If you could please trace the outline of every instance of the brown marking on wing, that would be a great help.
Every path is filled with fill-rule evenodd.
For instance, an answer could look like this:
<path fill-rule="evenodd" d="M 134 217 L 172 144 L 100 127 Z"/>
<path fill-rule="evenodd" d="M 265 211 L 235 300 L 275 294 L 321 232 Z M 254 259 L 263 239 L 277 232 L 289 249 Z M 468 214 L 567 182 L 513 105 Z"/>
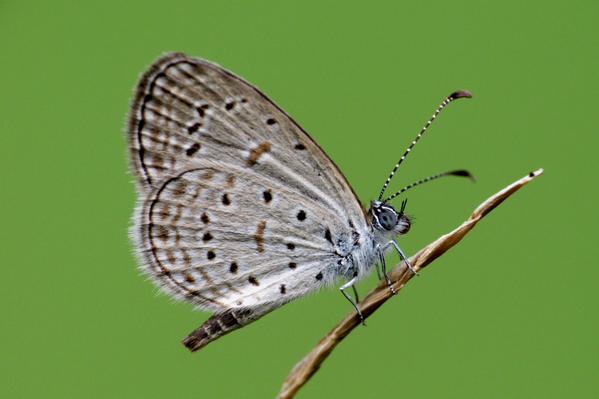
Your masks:
<path fill-rule="evenodd" d="M 187 250 L 181 250 L 182 254 L 183 261 L 186 268 L 195 270 L 201 274 L 202 278 L 206 283 L 206 285 L 215 296 L 221 296 L 221 294 L 214 286 L 214 282 L 206 272 L 202 266 L 198 266 L 194 267 L 192 265 L 192 260 Z M 195 282 L 195 279 L 187 272 L 184 273 L 185 277 L 187 281 L 191 283 Z M 193 280 L 194 281 L 189 281 L 188 274 Z"/>
<path fill-rule="evenodd" d="M 272 147 L 271 143 L 267 142 L 263 142 L 255 148 L 251 150 L 249 156 L 247 160 L 247 165 L 251 167 L 255 165 L 260 157 L 265 153 L 270 151 Z"/>
<path fill-rule="evenodd" d="M 153 154 L 151 167 L 162 167 L 166 164 L 164 164 L 164 159 L 161 154 L 155 153 L 157 154 Z"/>
<path fill-rule="evenodd" d="M 264 252 L 264 233 L 266 225 L 266 221 L 262 221 L 258 224 L 254 238 L 255 239 L 257 246 L 257 251 L 260 253 Z"/>
<path fill-rule="evenodd" d="M 187 268 L 191 268 L 192 266 L 192 262 L 191 258 L 189 254 L 186 250 L 182 250 L 183 256 L 183 260 L 184 264 Z"/>
<path fill-rule="evenodd" d="M 193 193 L 189 202 L 190 203 L 195 203 L 200 196 L 202 190 L 199 186 L 195 189 L 194 189 Z"/>
<path fill-rule="evenodd" d="M 197 271 L 198 271 L 201 275 L 206 284 L 205 284 L 208 289 L 217 297 L 218 297 L 222 296 L 221 292 L 217 289 L 214 282 L 210 277 L 203 267 L 199 266 L 198 266 L 193 269 Z"/>
<path fill-rule="evenodd" d="M 187 189 L 187 184 L 185 184 L 185 181 L 181 180 L 175 185 L 175 188 L 173 188 L 173 195 L 176 197 L 180 197 L 184 196 Z"/>
<path fill-rule="evenodd" d="M 236 288 L 230 283 L 226 281 L 225 280 L 224 284 L 228 289 L 239 294 L 243 293 L 242 292 Z"/>
<path fill-rule="evenodd" d="M 232 174 L 228 175 L 228 176 L 226 180 L 226 184 L 227 188 L 231 188 L 234 187 L 236 176 Z"/>
<path fill-rule="evenodd" d="M 167 219 L 170 215 L 170 208 L 169 206 L 165 204 L 162 208 L 162 209 L 159 214 L 159 216 L 163 219 Z"/>
<path fill-rule="evenodd" d="M 183 295 L 190 299 L 198 298 L 201 302 L 209 302 L 220 308 L 226 308 L 225 304 L 216 299 L 221 293 L 212 298 L 203 295 L 197 290 L 191 288 L 173 278 L 171 270 L 163 264 L 158 254 L 161 250 L 155 244 L 156 235 L 154 234 L 155 228 L 159 229 L 163 228 L 155 223 L 154 218 L 160 212 L 155 208 L 160 199 L 160 195 L 170 183 L 180 178 L 187 173 L 198 171 L 200 169 L 191 169 L 167 180 L 161 185 L 151 201 L 145 205 L 144 214 L 148 214 L 148 223 L 142 225 L 142 234 L 146 234 L 149 241 L 149 245 L 150 255 L 156 269 L 154 272 L 158 278 L 167 278 L 172 285 L 183 291 Z M 181 250 L 182 254 L 182 258 L 187 264 L 191 264 L 191 260 L 185 250 Z M 168 238 L 169 231 L 165 226 L 164 228 Z M 147 181 L 151 184 L 151 179 Z"/>
<path fill-rule="evenodd" d="M 178 204 L 176 207 L 175 214 L 172 221 L 172 225 L 177 225 L 182 215 L 183 207 L 182 205 Z"/>
<path fill-rule="evenodd" d="M 212 170 L 208 170 L 202 175 L 202 179 L 209 180 L 211 180 L 212 179 L 214 175 L 214 171 Z"/>
<path fill-rule="evenodd" d="M 158 270 L 157 275 L 160 277 L 166 277 L 170 279 L 171 278 L 171 274 L 170 270 L 166 269 L 163 269 L 159 271 Z M 155 248 L 152 248 L 152 250 L 155 250 Z"/>
<path fill-rule="evenodd" d="M 169 233 L 168 229 L 164 226 L 160 225 L 158 225 L 156 226 L 157 232 L 155 235 L 155 237 L 166 243 L 169 237 Z"/>
<path fill-rule="evenodd" d="M 168 251 L 167 249 L 166 255 L 169 262 L 173 265 L 176 263 L 176 258 L 174 252 L 174 251 L 169 249 Z"/>

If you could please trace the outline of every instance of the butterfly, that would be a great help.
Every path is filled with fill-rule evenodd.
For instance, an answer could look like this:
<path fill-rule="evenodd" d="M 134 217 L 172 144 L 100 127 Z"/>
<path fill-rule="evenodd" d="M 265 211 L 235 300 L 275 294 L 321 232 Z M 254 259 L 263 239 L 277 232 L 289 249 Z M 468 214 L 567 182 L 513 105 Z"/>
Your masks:
<path fill-rule="evenodd" d="M 392 170 L 377 199 L 365 208 L 341 171 L 316 142 L 288 115 L 257 88 L 236 75 L 213 63 L 179 53 L 170 53 L 156 60 L 140 78 L 129 114 L 128 141 L 131 169 L 137 180 L 138 201 L 131 233 L 141 268 L 165 293 L 215 314 L 183 342 L 194 351 L 225 334 L 246 325 L 288 302 L 341 280 L 345 281 L 340 289 L 362 319 L 355 284 L 375 268 L 391 287 L 385 264 L 385 254 L 392 249 L 411 267 L 396 238 L 410 231 L 411 219 L 405 212 L 406 200 L 398 210 L 390 204 L 391 200 L 415 186 L 448 175 L 472 177 L 466 170 L 449 171 L 420 180 L 384 199 L 384 194 L 400 165 L 439 113 L 453 100 L 472 96 L 466 91 L 457 91 L 444 100 Z"/>

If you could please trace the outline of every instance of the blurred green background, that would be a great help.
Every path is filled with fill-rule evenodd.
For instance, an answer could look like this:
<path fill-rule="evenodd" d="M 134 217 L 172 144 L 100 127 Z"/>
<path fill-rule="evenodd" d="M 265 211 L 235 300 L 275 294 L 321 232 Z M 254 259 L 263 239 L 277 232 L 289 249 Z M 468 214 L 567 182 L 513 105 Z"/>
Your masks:
<path fill-rule="evenodd" d="M 164 51 L 179 51 L 213 60 L 258 85 L 305 127 L 341 167 L 365 203 L 374 198 L 392 166 L 443 97 L 459 87 L 471 90 L 476 98 L 451 105 L 406 162 L 394 184 L 398 187 L 422 176 L 454 168 L 468 168 L 477 176 L 478 183 L 449 178 L 410 192 L 409 210 L 418 220 L 402 244 L 409 254 L 460 223 L 484 198 L 533 169 L 544 166 L 546 174 L 522 190 L 482 222 L 461 244 L 444 256 L 342 343 L 298 397 L 307 398 L 403 397 L 408 398 L 599 398 L 597 199 L 597 95 L 599 87 L 599 7 L 596 2 L 485 1 L 469 2 L 280 2 L 207 1 L 133 2 L 1 2 L 0 7 L 0 39 L 2 44 L 0 112 L 1 323 L 0 334 L 0 398 L 273 398 L 291 367 L 351 308 L 335 288 L 289 305 L 191 355 L 178 342 L 209 316 L 159 294 L 137 271 L 127 234 L 136 195 L 126 160 L 125 120 L 133 88 L 141 72 Z M 371 278 L 359 287 L 363 293 L 376 282 Z"/>

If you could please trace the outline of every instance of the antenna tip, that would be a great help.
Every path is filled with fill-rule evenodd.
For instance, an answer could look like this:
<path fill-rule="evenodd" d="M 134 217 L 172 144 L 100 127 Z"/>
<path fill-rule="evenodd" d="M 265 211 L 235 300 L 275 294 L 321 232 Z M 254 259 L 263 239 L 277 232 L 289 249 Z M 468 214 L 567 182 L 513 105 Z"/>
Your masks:
<path fill-rule="evenodd" d="M 466 90 L 458 90 L 449 95 L 448 99 L 449 97 L 452 101 L 453 100 L 461 98 L 473 98 L 472 93 Z"/>
<path fill-rule="evenodd" d="M 476 181 L 476 180 L 472 174 L 469 171 L 465 170 L 457 170 L 449 172 L 450 175 L 458 176 L 462 177 L 466 177 L 470 179 L 474 182 Z"/>

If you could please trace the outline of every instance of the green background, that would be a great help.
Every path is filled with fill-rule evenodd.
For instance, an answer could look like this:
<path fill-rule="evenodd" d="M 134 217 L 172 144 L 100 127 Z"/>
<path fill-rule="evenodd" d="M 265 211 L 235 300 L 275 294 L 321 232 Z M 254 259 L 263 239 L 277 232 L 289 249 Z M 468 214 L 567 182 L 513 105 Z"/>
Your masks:
<path fill-rule="evenodd" d="M 213 60 L 258 85 L 305 127 L 341 167 L 365 203 L 376 196 L 391 167 L 443 97 L 459 87 L 471 90 L 476 98 L 451 104 L 401 169 L 395 188 L 432 173 L 460 167 L 471 169 L 479 182 L 450 178 L 417 189 L 409 195 L 409 212 L 418 219 L 402 244 L 409 254 L 461 222 L 484 198 L 533 169 L 544 167 L 546 172 L 484 220 L 461 244 L 445 255 L 343 342 L 298 397 L 308 398 L 343 397 L 466 398 L 599 398 L 597 199 L 597 95 L 599 87 L 599 7 L 596 2 L 506 1 L 452 2 L 244 2 L 240 1 L 138 2 L 0 2 L 1 73 L 0 116 L 0 269 L 0 398 L 261 398 L 274 397 L 289 370 L 350 308 L 335 288 L 289 305 L 191 355 L 178 342 L 209 316 L 159 294 L 138 272 L 127 235 L 135 194 L 126 158 L 125 121 L 132 90 L 141 72 L 164 51 L 179 51 Z M 362 293 L 376 282 L 373 277 L 359 287 Z"/>

